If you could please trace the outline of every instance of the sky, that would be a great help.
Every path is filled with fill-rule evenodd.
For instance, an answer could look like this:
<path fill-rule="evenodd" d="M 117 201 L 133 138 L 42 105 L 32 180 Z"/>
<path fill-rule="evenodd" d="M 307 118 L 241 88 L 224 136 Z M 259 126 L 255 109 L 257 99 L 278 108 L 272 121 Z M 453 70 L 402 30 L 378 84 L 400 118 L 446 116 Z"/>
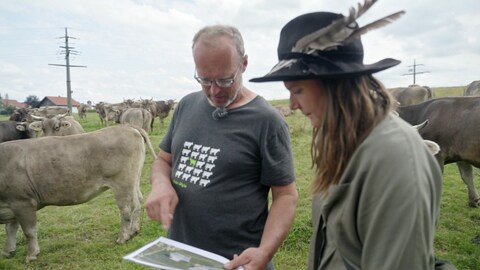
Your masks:
<path fill-rule="evenodd" d="M 281 82 L 259 83 L 249 83 L 249 79 L 265 75 L 277 62 L 276 52 L 281 28 L 290 20 L 305 13 L 323 11 L 347 14 L 350 7 L 357 5 L 359 1 L 347 0 L 264 0 L 233 1 L 222 0 L 0 0 L 0 96 L 22 102 L 29 96 L 34 95 L 41 99 L 46 96 L 67 96 L 66 67 L 48 64 L 66 65 L 66 61 L 61 46 L 65 46 L 65 27 L 68 31 L 69 45 L 73 50 L 70 56 L 70 65 L 87 66 L 70 68 L 72 98 L 83 103 L 90 101 L 94 104 L 101 101 L 114 103 L 129 99 L 179 100 L 187 94 L 201 89 L 193 77 L 194 67 L 191 51 L 191 41 L 195 33 L 204 26 L 218 23 L 236 26 L 242 32 L 249 61 L 247 69 L 243 75 L 244 85 L 269 100 L 287 99 L 290 95 Z M 386 58 L 394 58 L 403 62 L 399 65 L 375 74 L 388 88 L 413 84 L 413 68 L 415 63 L 415 84 L 433 87 L 464 86 L 475 80 L 480 80 L 480 0 L 380 0 L 357 20 L 361 26 L 400 10 L 405 10 L 406 14 L 392 24 L 369 32 L 362 37 L 365 54 L 363 63 L 370 64 Z"/>

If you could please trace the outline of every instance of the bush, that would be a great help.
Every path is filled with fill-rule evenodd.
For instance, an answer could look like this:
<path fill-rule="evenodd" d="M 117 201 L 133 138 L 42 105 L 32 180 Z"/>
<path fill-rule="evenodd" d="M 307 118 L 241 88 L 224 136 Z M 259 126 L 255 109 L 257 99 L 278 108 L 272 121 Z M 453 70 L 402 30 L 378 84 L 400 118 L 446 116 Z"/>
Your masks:
<path fill-rule="evenodd" d="M 8 106 L 6 107 L 0 108 L 0 115 L 6 115 L 8 116 L 12 114 L 15 109 L 16 108 L 12 106 Z"/>

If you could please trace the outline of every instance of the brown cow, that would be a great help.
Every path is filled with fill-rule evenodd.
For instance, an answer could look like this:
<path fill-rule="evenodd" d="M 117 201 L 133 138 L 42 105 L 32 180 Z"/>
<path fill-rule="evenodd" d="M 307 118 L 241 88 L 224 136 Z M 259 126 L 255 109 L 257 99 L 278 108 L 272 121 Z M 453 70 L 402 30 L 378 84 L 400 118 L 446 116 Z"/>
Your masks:
<path fill-rule="evenodd" d="M 108 189 L 111 189 L 120 212 L 121 222 L 120 231 L 116 242 L 120 244 L 130 239 L 140 230 L 141 200 L 140 179 L 145 157 L 145 142 L 154 156 L 156 156 L 148 136 L 145 131 L 134 127 L 121 125 L 107 128 L 88 133 L 66 136 L 43 137 L 36 139 L 11 141 L 0 144 L 0 223 L 6 224 L 7 239 L 2 253 L 5 257 L 13 255 L 16 249 L 16 233 L 20 225 L 27 239 L 28 247 L 26 261 L 35 260 L 40 251 L 37 235 L 36 211 L 49 205 L 66 206 L 85 203 Z M 83 161 L 81 165 L 77 164 L 79 159 Z"/>
<path fill-rule="evenodd" d="M 443 169 L 444 164 L 457 163 L 458 168 L 462 179 L 467 186 L 468 190 L 469 205 L 473 207 L 480 207 L 480 197 L 477 190 L 474 185 L 472 165 L 480 169 L 480 141 L 477 136 L 480 132 L 480 97 L 447 97 L 443 98 L 433 99 L 419 104 L 408 106 L 401 106 L 397 108 L 399 116 L 411 124 L 415 125 L 428 120 L 430 123 L 419 131 L 421 136 L 425 139 L 435 141 L 440 147 L 440 151 L 435 157 Z"/>
<path fill-rule="evenodd" d="M 29 128 L 27 122 L 5 121 L 0 121 L 0 143 L 13 140 L 25 139 L 34 138 L 36 137 L 36 132 Z"/>
<path fill-rule="evenodd" d="M 175 101 L 171 99 L 164 101 L 156 101 L 156 115 L 159 117 L 162 127 L 164 124 L 163 118 L 164 120 L 167 116 L 168 117 L 170 110 L 173 110 L 175 105 Z"/>
<path fill-rule="evenodd" d="M 10 120 L 18 122 L 24 122 L 28 120 L 29 119 L 30 109 L 26 108 L 21 108 L 19 109 L 15 109 L 12 113 L 9 119 Z"/>

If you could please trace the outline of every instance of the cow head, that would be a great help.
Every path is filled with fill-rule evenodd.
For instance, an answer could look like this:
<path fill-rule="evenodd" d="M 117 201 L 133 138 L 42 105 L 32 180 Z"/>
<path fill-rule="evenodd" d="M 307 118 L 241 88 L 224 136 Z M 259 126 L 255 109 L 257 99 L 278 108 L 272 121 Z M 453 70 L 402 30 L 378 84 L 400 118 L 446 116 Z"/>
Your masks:
<path fill-rule="evenodd" d="M 27 138 L 34 138 L 38 137 L 38 133 L 34 130 L 29 127 L 29 123 L 27 122 L 17 122 L 16 129 L 21 132 L 24 133 Z"/>
<path fill-rule="evenodd" d="M 166 101 L 166 103 L 171 110 L 173 110 L 175 106 L 176 105 L 175 100 L 170 99 Z"/>
<path fill-rule="evenodd" d="M 32 116 L 36 121 L 30 123 L 29 127 L 37 132 L 43 131 L 43 136 L 53 136 L 58 135 L 61 130 L 62 129 L 66 129 L 70 128 L 71 124 L 71 123 L 65 120 L 64 117 L 68 114 L 60 114 L 62 115 L 58 115 L 51 117 L 40 117 L 32 115 Z"/>

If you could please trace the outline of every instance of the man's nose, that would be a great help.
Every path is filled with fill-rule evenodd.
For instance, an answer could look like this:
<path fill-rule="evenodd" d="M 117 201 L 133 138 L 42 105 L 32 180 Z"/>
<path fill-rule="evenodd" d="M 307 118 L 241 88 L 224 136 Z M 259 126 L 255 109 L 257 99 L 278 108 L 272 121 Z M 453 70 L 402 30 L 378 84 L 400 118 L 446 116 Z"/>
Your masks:
<path fill-rule="evenodd" d="M 209 89 L 211 94 L 213 94 L 214 95 L 219 93 L 222 89 L 222 88 L 217 85 L 215 81 L 213 81 Z"/>

